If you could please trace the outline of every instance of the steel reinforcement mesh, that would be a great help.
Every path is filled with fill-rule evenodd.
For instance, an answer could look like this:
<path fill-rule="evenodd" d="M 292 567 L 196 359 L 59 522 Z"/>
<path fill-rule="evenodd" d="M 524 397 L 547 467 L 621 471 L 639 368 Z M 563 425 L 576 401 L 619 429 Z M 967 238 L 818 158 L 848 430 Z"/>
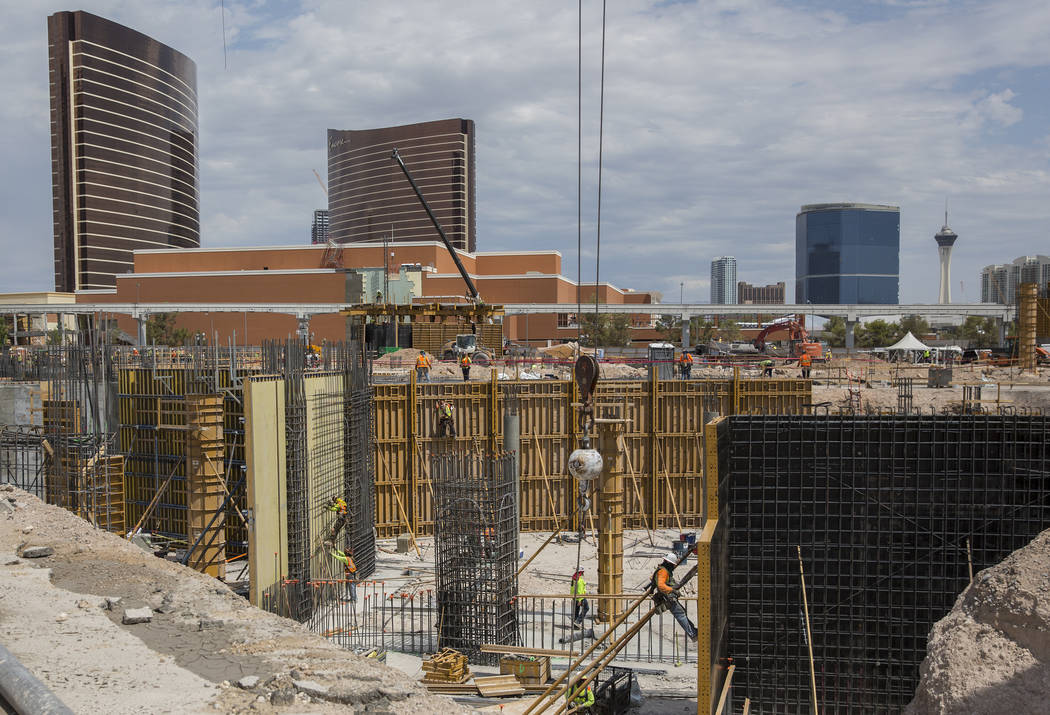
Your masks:
<path fill-rule="evenodd" d="M 718 427 L 726 439 L 718 459 L 728 481 L 730 530 L 728 569 L 729 653 L 737 667 L 733 682 L 736 711 L 748 696 L 756 713 L 796 713 L 809 711 L 810 683 L 797 547 L 804 561 L 819 705 L 825 713 L 883 713 L 900 711 L 913 697 L 931 626 L 945 615 L 969 582 L 969 558 L 975 573 L 999 562 L 1050 525 L 1050 418 L 1013 416 L 898 416 L 858 417 L 828 416 L 731 417 Z"/>
<path fill-rule="evenodd" d="M 436 501 L 435 541 L 438 611 L 439 647 L 451 647 L 467 655 L 470 662 L 492 664 L 498 663 L 498 655 L 480 653 L 482 644 L 515 645 L 518 637 L 514 600 L 517 595 L 516 559 L 518 542 L 515 520 L 515 496 L 512 454 L 478 456 L 471 453 L 431 455 L 430 466 Z"/>
<path fill-rule="evenodd" d="M 369 378 L 369 363 L 359 343 L 345 343 L 340 346 L 343 369 L 344 395 L 343 481 L 350 514 L 347 539 L 347 544 L 354 558 L 359 579 L 366 579 L 375 572 L 375 451 L 372 445 L 374 414 L 374 403 Z"/>

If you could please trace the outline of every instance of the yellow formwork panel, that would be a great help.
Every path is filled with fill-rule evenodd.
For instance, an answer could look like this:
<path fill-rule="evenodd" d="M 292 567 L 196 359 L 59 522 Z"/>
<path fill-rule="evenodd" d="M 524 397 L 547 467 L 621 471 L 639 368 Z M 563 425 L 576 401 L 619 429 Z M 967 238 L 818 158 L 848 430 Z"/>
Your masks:
<path fill-rule="evenodd" d="M 247 468 L 247 489 L 249 510 L 248 557 L 251 564 L 249 594 L 252 605 L 264 606 L 263 595 L 272 589 L 288 571 L 287 556 L 287 514 L 284 397 L 284 384 L 281 380 L 256 378 L 246 382 L 244 392 L 246 423 L 251 426 L 246 432 L 245 453 Z"/>

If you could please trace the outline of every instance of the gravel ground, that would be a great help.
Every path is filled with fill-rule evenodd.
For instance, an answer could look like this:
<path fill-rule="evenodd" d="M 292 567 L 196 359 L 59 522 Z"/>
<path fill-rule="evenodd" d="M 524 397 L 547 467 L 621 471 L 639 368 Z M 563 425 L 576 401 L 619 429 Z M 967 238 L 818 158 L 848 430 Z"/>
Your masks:
<path fill-rule="evenodd" d="M 392 668 L 339 649 L 298 624 L 254 608 L 220 582 L 179 565 L 159 559 L 116 536 L 94 530 L 87 522 L 6 484 L 0 488 L 0 639 L 18 659 L 76 713 L 338 713 L 354 712 L 436 714 L 467 711 L 446 698 L 430 695 L 418 684 Z M 147 605 L 152 613 L 151 623 L 121 625 L 124 609 Z M 54 554 L 41 558 L 19 558 L 25 547 L 50 546 Z M 258 676 L 259 683 L 247 689 L 231 684 L 245 676 Z M 106 596 L 122 599 L 113 609 L 106 609 Z"/>

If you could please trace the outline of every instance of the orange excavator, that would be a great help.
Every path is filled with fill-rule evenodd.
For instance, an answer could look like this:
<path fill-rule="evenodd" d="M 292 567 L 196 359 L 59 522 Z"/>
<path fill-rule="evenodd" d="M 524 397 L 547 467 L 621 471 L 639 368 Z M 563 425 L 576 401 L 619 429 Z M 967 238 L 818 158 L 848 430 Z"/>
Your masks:
<path fill-rule="evenodd" d="M 789 355 L 793 358 L 801 357 L 804 353 L 810 355 L 814 361 L 823 359 L 823 350 L 820 343 L 812 340 L 803 325 L 793 319 L 770 324 L 763 329 L 753 341 L 754 346 L 761 352 L 765 352 L 767 337 L 773 333 L 786 332 L 789 343 Z"/>

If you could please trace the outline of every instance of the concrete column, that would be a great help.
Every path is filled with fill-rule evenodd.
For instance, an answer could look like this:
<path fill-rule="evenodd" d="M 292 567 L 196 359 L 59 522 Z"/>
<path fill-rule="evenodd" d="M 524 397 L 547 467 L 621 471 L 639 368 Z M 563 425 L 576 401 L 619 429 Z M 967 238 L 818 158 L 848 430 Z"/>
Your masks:
<path fill-rule="evenodd" d="M 690 325 L 690 320 L 691 316 L 688 314 L 682 314 L 682 329 L 681 347 L 683 351 L 689 350 L 691 346 Z"/>
<path fill-rule="evenodd" d="M 600 447 L 603 459 L 603 468 L 597 501 L 598 541 L 598 595 L 619 594 L 623 592 L 623 537 L 625 501 L 624 494 L 624 479 L 620 443 L 624 430 L 624 424 L 619 422 L 599 423 Z M 609 623 L 623 613 L 624 600 L 600 598 L 598 602 L 598 621 Z"/>
<path fill-rule="evenodd" d="M 137 333 L 138 331 L 137 339 L 139 347 L 146 346 L 146 324 L 148 320 L 148 315 L 143 314 L 135 317 L 137 325 Z"/>
<path fill-rule="evenodd" d="M 998 340 L 997 345 L 1002 346 L 1006 343 L 1006 319 L 1001 317 L 997 320 L 998 328 Z"/>
<path fill-rule="evenodd" d="M 503 426 L 503 447 L 504 451 L 513 453 L 514 457 L 513 461 L 515 504 L 515 512 L 516 532 L 520 534 L 521 530 L 521 508 L 520 499 L 521 495 L 520 474 L 520 417 L 517 397 L 509 394 L 504 401 Z"/>
<path fill-rule="evenodd" d="M 308 343 L 310 339 L 310 316 L 299 316 L 298 321 L 297 336 L 301 339 Z"/>
<path fill-rule="evenodd" d="M 846 332 L 845 333 L 845 346 L 848 353 L 853 351 L 855 345 L 854 336 L 854 331 L 857 321 L 853 320 L 847 319 L 845 323 Z"/>

